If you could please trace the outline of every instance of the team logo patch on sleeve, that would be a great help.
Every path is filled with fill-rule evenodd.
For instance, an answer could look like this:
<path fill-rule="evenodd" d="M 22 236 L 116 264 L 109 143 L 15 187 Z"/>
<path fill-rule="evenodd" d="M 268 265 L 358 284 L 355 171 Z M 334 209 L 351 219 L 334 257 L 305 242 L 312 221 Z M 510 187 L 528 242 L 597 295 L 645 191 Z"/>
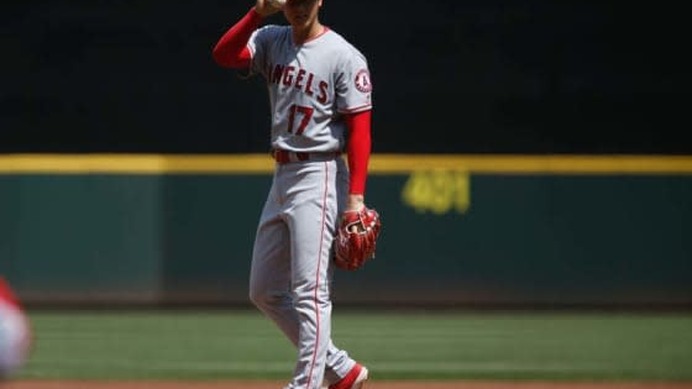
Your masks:
<path fill-rule="evenodd" d="M 357 90 L 363 93 L 367 93 L 372 91 L 372 85 L 370 79 L 369 71 L 366 69 L 362 69 L 358 71 L 355 77 L 355 85 Z"/>

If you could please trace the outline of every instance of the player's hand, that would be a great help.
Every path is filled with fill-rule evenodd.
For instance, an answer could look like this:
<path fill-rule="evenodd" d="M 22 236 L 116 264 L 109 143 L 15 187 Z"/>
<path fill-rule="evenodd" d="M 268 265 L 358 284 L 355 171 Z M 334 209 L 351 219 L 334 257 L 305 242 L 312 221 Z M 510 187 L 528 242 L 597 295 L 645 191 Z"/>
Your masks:
<path fill-rule="evenodd" d="M 352 271 L 360 268 L 368 261 L 374 258 L 377 242 L 381 227 L 381 223 L 379 215 L 377 211 L 363 206 L 360 211 L 347 211 L 342 214 L 336 232 L 334 246 L 334 263 L 338 268 Z"/>
<path fill-rule="evenodd" d="M 280 11 L 281 9 L 277 2 L 270 0 L 256 0 L 255 9 L 256 12 L 263 17 L 269 16 Z"/>

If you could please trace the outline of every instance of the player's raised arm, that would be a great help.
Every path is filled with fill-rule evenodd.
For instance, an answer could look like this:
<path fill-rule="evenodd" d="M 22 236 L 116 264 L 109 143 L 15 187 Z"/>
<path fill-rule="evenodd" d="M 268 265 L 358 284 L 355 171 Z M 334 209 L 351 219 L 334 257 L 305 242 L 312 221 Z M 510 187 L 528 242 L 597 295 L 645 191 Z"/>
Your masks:
<path fill-rule="evenodd" d="M 219 66 L 233 68 L 246 68 L 250 65 L 251 59 L 251 54 L 247 44 L 252 34 L 259 26 L 263 18 L 281 10 L 275 1 L 257 0 L 255 6 L 248 11 L 246 15 L 242 18 L 225 33 L 216 44 L 213 50 L 213 57 L 215 61 Z"/>

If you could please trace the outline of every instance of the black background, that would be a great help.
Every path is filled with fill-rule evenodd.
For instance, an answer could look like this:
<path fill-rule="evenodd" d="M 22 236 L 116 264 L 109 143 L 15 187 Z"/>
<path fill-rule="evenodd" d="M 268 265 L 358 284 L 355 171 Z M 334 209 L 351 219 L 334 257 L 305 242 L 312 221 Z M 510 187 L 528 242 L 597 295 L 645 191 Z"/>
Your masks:
<path fill-rule="evenodd" d="M 690 96 L 689 31 L 686 11 L 661 2 L 636 5 L 621 2 L 487 1 L 430 0 L 426 1 L 325 0 L 320 20 L 347 38 L 368 57 L 374 85 L 373 152 L 448 153 L 636 153 L 691 154 L 692 142 L 688 141 Z M 218 67 L 211 58 L 211 50 L 221 35 L 255 3 L 248 1 L 186 1 L 12 0 L 0 6 L 1 87 L 0 92 L 0 152 L 121 152 L 200 153 L 266 152 L 268 145 L 268 107 L 265 87 L 260 79 L 241 80 L 238 72 Z M 280 14 L 270 19 L 271 23 L 285 23 Z"/>

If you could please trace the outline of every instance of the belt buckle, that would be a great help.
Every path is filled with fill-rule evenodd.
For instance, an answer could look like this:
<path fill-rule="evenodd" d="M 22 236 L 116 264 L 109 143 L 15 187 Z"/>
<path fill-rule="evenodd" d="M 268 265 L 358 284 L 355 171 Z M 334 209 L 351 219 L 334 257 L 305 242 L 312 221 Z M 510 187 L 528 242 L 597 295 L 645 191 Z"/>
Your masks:
<path fill-rule="evenodd" d="M 289 152 L 285 150 L 277 149 L 272 149 L 271 154 L 271 155 L 276 162 L 280 164 L 284 164 L 290 162 L 291 162 L 291 157 Z"/>

